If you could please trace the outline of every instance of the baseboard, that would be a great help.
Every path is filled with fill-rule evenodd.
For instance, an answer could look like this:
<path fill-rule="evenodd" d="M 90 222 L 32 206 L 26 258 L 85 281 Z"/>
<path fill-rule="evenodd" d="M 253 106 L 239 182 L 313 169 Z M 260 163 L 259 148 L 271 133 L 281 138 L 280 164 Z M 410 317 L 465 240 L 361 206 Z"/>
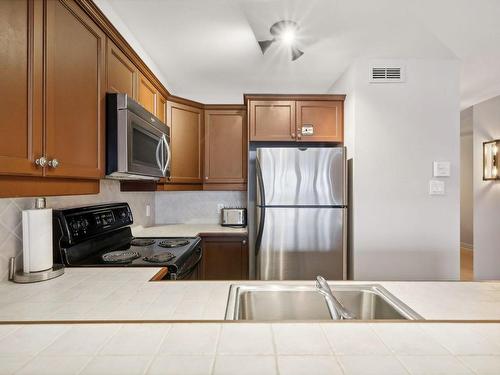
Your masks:
<path fill-rule="evenodd" d="M 472 251 L 473 249 L 473 245 L 471 244 L 466 243 L 462 242 L 460 243 L 460 247 L 465 249 L 470 250 Z"/>

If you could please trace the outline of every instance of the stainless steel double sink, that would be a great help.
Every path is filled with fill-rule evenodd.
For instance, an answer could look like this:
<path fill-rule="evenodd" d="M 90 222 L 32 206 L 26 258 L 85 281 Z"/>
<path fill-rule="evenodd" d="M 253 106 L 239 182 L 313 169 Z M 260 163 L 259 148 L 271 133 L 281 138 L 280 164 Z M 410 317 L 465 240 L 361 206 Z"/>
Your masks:
<path fill-rule="evenodd" d="M 271 321 L 302 320 L 332 320 L 335 315 L 331 311 L 332 307 L 327 297 L 320 293 L 314 285 L 269 285 L 233 284 L 230 288 L 225 320 L 248 320 Z M 420 320 L 422 317 L 378 284 L 357 285 L 330 285 L 333 294 L 352 315 L 357 320 Z"/>

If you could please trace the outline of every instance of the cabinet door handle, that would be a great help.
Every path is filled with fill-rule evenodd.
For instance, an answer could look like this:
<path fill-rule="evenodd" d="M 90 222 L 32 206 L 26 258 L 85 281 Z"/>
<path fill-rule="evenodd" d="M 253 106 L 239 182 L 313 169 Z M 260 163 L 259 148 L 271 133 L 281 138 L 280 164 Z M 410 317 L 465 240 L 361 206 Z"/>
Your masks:
<path fill-rule="evenodd" d="M 246 240 L 242 240 L 242 244 L 245 245 L 246 245 L 247 241 Z"/>
<path fill-rule="evenodd" d="M 56 158 L 53 159 L 48 161 L 48 166 L 54 168 L 54 169 L 58 167 L 60 163 L 59 162 Z"/>
<path fill-rule="evenodd" d="M 35 165 L 39 167 L 44 168 L 47 164 L 47 160 L 44 156 L 40 156 L 42 157 L 36 159 L 35 161 Z"/>

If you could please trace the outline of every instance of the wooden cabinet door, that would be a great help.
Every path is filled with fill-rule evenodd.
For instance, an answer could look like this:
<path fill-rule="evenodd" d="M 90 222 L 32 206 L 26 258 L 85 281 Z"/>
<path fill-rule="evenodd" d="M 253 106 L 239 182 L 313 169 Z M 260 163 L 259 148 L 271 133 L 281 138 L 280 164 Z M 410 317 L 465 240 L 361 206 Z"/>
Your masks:
<path fill-rule="evenodd" d="M 247 155 L 247 137 L 246 114 L 244 110 L 205 110 L 205 139 L 204 143 L 205 151 L 205 156 L 204 160 L 205 172 L 204 183 L 229 183 L 242 184 L 246 182 Z"/>
<path fill-rule="evenodd" d="M 296 139 L 295 126 L 295 101 L 287 101 L 281 100 L 277 101 L 257 100 L 252 100 L 249 104 L 249 115 L 250 141 L 293 141 Z"/>
<path fill-rule="evenodd" d="M 166 123 L 166 110 L 167 112 L 166 105 L 166 99 L 159 93 L 157 93 L 156 115 L 162 122 Z"/>
<path fill-rule="evenodd" d="M 151 113 L 156 114 L 156 106 L 157 90 L 149 80 L 140 73 L 139 79 L 138 102 L 146 109 Z"/>
<path fill-rule="evenodd" d="M 297 116 L 297 127 L 296 132 L 298 141 L 310 141 L 333 142 L 343 142 L 343 101 L 298 101 L 296 104 Z M 313 135 L 307 135 L 306 133 L 304 127 L 313 129 Z"/>
<path fill-rule="evenodd" d="M 42 92 L 42 30 L 43 10 L 40 2 L 35 2 L 31 0 L 20 0 L 18 1 L 0 1 L 0 28 L 2 35 L 0 39 L 0 111 L 1 115 L 0 126 L 0 174 L 42 175 L 42 168 L 37 168 L 34 160 L 42 155 L 42 119 L 41 114 Z"/>
<path fill-rule="evenodd" d="M 167 103 L 167 123 L 170 127 L 171 151 L 171 158 L 172 156 L 170 177 L 168 181 L 174 183 L 202 183 L 202 163 L 203 111 L 198 108 L 169 101 Z"/>
<path fill-rule="evenodd" d="M 125 93 L 132 98 L 137 98 L 137 90 L 136 86 L 137 80 L 138 70 L 129 58 L 109 39 L 107 39 L 107 57 L 106 62 L 107 74 L 107 92 L 116 93 Z"/>
<path fill-rule="evenodd" d="M 201 263 L 201 267 L 200 278 L 204 280 L 248 280 L 248 247 L 246 237 L 222 237 L 207 237 L 203 238 L 203 257 Z"/>
<path fill-rule="evenodd" d="M 105 94 L 105 33 L 71 0 L 53 0 L 46 2 L 46 88 L 45 96 L 46 108 L 45 130 L 46 138 L 46 155 L 49 160 L 57 159 L 59 165 L 55 167 L 46 168 L 48 176 L 66 177 L 99 178 L 104 173 L 104 116 Z"/>

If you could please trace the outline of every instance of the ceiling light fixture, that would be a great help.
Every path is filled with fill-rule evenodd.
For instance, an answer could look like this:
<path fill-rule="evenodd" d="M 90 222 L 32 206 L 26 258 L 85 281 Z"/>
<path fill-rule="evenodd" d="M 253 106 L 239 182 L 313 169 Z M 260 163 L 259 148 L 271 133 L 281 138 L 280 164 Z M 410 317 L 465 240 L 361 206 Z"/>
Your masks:
<path fill-rule="evenodd" d="M 291 52 L 291 56 L 292 62 L 296 60 L 304 54 L 304 52 L 298 49 L 295 44 L 296 43 L 297 31 L 299 30 L 299 26 L 296 22 L 288 20 L 283 20 L 273 24 L 270 29 L 270 33 L 273 37 L 273 39 L 261 41 L 258 41 L 260 47 L 263 54 L 267 51 L 274 42 L 278 41 L 290 47 Z"/>

